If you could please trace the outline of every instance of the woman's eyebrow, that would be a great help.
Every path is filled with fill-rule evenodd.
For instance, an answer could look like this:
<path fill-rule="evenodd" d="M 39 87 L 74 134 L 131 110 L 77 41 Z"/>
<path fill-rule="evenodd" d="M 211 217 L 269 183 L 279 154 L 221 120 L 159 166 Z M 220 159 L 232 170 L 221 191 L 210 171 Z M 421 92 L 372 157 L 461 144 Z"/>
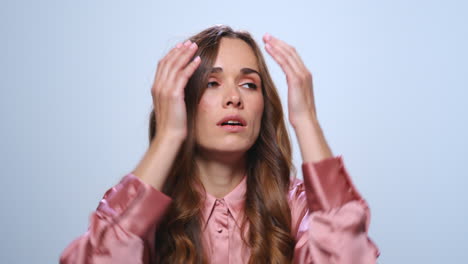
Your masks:
<path fill-rule="evenodd" d="M 260 78 L 260 73 L 257 71 L 253 69 L 249 68 L 242 68 L 240 71 L 241 73 L 245 75 L 253 73 L 256 73 Z M 211 73 L 218 73 L 223 72 L 223 71 L 222 67 L 213 67 L 211 71 Z"/>
<path fill-rule="evenodd" d="M 249 68 L 243 68 L 239 71 L 242 73 L 246 75 L 248 74 L 255 73 L 260 77 L 260 73 L 257 71 L 253 69 Z"/>

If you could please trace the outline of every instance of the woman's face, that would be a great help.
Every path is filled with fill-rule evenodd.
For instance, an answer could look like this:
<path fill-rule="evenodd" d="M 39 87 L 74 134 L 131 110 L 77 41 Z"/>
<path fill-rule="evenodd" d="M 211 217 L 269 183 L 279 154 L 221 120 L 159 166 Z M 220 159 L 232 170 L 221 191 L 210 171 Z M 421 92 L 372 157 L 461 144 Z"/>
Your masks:
<path fill-rule="evenodd" d="M 208 85 L 199 102 L 196 120 L 196 140 L 198 145 L 203 151 L 216 152 L 246 152 L 255 142 L 259 134 L 264 104 L 262 92 L 262 86 L 257 59 L 251 47 L 241 39 L 221 38 L 218 54 L 208 79 Z M 227 120 L 240 121 L 243 125 L 226 125 Z"/>

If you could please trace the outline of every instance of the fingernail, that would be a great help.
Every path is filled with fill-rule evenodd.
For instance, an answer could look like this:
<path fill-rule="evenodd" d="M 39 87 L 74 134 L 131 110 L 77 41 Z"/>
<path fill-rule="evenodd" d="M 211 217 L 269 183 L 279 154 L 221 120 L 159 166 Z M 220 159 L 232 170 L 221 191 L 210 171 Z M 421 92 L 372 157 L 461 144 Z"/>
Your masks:
<path fill-rule="evenodd" d="M 182 47 L 182 43 L 178 43 L 176 46 L 176 48 L 181 48 Z"/>
<path fill-rule="evenodd" d="M 184 43 L 184 46 L 189 46 L 191 42 L 192 41 L 188 40 Z"/>
<path fill-rule="evenodd" d="M 190 45 L 190 49 L 195 49 L 197 45 L 195 44 L 197 43 L 193 43 Z"/>
<path fill-rule="evenodd" d="M 271 35 L 268 33 L 266 33 L 265 36 L 265 40 L 269 41 L 271 39 Z"/>
<path fill-rule="evenodd" d="M 197 56 L 194 60 L 195 62 L 199 62 L 201 60 L 200 56 Z"/>

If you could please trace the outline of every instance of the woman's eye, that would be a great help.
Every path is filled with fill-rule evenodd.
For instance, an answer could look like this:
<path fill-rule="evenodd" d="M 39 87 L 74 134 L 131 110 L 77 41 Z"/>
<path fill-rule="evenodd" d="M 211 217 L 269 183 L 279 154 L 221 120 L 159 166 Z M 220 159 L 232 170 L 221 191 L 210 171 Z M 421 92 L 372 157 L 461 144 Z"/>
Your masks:
<path fill-rule="evenodd" d="M 209 81 L 207 85 L 208 89 L 210 87 L 217 86 L 220 84 L 218 82 L 214 81 L 210 82 Z"/>
<path fill-rule="evenodd" d="M 257 88 L 257 85 L 254 83 L 243 83 L 245 84 L 242 84 L 242 86 L 247 85 L 249 86 L 246 88 L 255 89 Z"/>

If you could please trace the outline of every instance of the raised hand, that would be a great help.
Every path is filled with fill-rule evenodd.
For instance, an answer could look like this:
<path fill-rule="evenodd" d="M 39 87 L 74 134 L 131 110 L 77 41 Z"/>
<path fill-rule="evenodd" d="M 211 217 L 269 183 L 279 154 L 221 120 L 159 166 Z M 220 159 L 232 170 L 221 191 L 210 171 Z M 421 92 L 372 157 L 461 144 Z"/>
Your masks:
<path fill-rule="evenodd" d="M 311 121 L 316 119 L 316 111 L 313 90 L 312 76 L 310 72 L 306 67 L 294 48 L 283 41 L 268 34 L 268 33 L 264 35 L 263 40 L 265 43 L 265 49 L 280 66 L 285 74 L 286 76 L 288 87 L 288 100 L 289 120 L 292 126 L 295 128 L 302 123 Z"/>
<path fill-rule="evenodd" d="M 312 76 L 310 72 L 305 66 L 301 59 L 294 48 L 282 41 L 266 33 L 263 38 L 266 50 L 281 67 L 286 76 L 288 87 L 288 99 L 289 121 L 294 128 L 297 136 L 302 156 L 303 162 L 316 162 L 334 156 L 326 140 L 317 118 L 313 91 Z"/>
<path fill-rule="evenodd" d="M 163 58 L 158 63 L 157 70 L 155 75 L 155 79 L 151 91 L 155 112 L 157 128 L 157 135 L 176 137 L 182 140 L 187 136 L 187 118 L 186 107 L 184 99 L 184 89 L 189 79 L 200 64 L 201 58 L 198 56 L 190 62 L 189 61 L 194 55 L 199 46 L 189 40 L 184 43 L 179 43 Z"/>

